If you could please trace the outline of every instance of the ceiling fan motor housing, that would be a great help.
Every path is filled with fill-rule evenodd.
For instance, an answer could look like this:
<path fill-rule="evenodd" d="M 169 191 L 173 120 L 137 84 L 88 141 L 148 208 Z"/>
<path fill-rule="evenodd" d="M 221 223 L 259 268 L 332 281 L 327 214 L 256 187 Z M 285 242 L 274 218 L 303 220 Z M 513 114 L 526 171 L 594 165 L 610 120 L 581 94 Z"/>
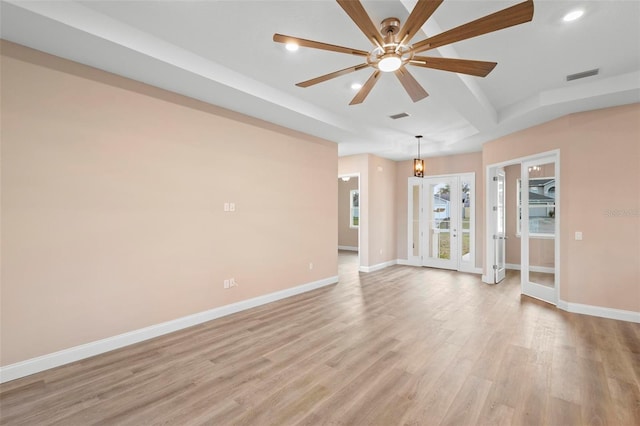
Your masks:
<path fill-rule="evenodd" d="M 392 17 L 383 20 L 380 25 L 380 31 L 384 39 L 385 45 L 397 43 L 396 36 L 400 29 L 400 19 Z"/>

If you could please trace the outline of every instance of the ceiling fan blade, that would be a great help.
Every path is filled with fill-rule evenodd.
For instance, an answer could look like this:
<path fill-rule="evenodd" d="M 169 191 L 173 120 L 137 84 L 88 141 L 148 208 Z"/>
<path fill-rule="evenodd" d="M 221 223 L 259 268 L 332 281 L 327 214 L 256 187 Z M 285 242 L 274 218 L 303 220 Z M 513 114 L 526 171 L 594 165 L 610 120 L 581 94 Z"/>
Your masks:
<path fill-rule="evenodd" d="M 494 62 L 489 62 L 473 60 L 458 59 L 450 58 L 430 57 L 414 56 L 409 63 L 412 65 L 422 67 L 442 70 L 471 75 L 480 77 L 484 77 L 490 73 L 498 63 Z"/>
<path fill-rule="evenodd" d="M 421 52 L 463 40 L 506 28 L 516 25 L 531 21 L 533 18 L 534 6 L 532 0 L 528 0 L 521 3 L 462 25 L 414 44 L 412 51 L 415 53 Z"/>
<path fill-rule="evenodd" d="M 416 102 L 428 96 L 428 94 L 425 90 L 415 79 L 404 66 L 394 72 L 397 77 L 406 91 L 414 102 Z"/>
<path fill-rule="evenodd" d="M 352 100 L 349 105 L 359 104 L 363 102 L 378 80 L 381 73 L 379 70 L 376 70 L 370 77 L 356 95 Z"/>
<path fill-rule="evenodd" d="M 286 44 L 287 43 L 293 43 L 300 46 L 325 50 L 362 56 L 367 56 L 368 52 L 356 49 L 335 45 L 299 38 L 275 33 L 272 41 Z"/>
<path fill-rule="evenodd" d="M 435 11 L 444 0 L 418 0 L 418 2 L 412 11 L 398 34 L 398 39 L 401 40 L 401 44 L 407 44 Z"/>
<path fill-rule="evenodd" d="M 363 63 L 358 65 L 347 68 L 305 81 L 304 82 L 296 83 L 296 86 L 303 87 L 308 87 L 331 79 L 354 72 L 364 68 L 370 67 L 367 63 Z"/>
<path fill-rule="evenodd" d="M 362 5 L 359 0 L 337 0 L 338 3 L 365 35 L 371 42 L 375 46 L 382 47 L 384 43 L 383 39 L 377 27 L 373 22 Z"/>

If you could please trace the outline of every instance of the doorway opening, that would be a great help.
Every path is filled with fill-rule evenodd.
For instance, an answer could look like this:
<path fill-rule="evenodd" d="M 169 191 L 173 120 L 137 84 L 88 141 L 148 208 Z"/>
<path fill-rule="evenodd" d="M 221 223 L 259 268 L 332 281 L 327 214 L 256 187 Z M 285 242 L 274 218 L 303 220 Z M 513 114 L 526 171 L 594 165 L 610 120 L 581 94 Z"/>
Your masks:
<path fill-rule="evenodd" d="M 486 254 L 484 282 L 492 284 L 499 283 L 504 277 L 504 269 L 520 270 L 521 293 L 557 305 L 560 284 L 559 275 L 560 253 L 559 246 L 560 224 L 559 218 L 560 200 L 560 186 L 559 151 L 552 151 L 488 166 L 486 177 L 487 198 L 486 211 Z M 505 178 L 500 179 L 501 173 Z"/>
<path fill-rule="evenodd" d="M 345 251 L 360 253 L 360 222 L 361 217 L 360 202 L 360 183 L 359 174 L 348 174 L 338 176 L 338 250 Z"/>
<path fill-rule="evenodd" d="M 422 178 L 409 178 L 408 209 L 408 264 L 477 273 L 475 266 L 475 173 L 451 175 L 433 176 Z"/>

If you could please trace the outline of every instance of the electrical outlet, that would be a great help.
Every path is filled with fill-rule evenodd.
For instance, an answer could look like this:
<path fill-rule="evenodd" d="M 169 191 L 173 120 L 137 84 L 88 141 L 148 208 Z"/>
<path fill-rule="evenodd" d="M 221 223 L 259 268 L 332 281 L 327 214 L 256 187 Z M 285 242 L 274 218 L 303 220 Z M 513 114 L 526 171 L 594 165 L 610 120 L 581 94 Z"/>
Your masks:
<path fill-rule="evenodd" d="M 236 207 L 235 203 L 231 202 L 230 204 L 229 202 L 229 211 L 231 212 L 235 212 L 236 208 Z"/>
<path fill-rule="evenodd" d="M 226 279 L 225 281 L 224 279 L 224 284 L 223 284 L 225 289 L 231 288 L 230 287 L 230 280 Z"/>
<path fill-rule="evenodd" d="M 227 202 L 225 202 L 224 205 L 224 210 L 225 212 L 229 212 L 230 210 L 230 204 Z"/>
<path fill-rule="evenodd" d="M 309 269 L 312 270 L 314 266 L 312 262 L 310 262 L 309 265 Z"/>

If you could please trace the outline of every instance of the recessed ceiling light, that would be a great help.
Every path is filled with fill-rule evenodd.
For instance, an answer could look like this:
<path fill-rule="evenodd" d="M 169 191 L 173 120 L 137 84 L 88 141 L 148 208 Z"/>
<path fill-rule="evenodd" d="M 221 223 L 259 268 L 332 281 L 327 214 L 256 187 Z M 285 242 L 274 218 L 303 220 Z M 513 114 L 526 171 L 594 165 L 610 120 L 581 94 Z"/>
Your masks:
<path fill-rule="evenodd" d="M 358 90 L 362 88 L 362 84 L 358 83 L 352 83 L 354 84 L 350 84 L 352 85 L 350 86 L 352 90 Z"/>
<path fill-rule="evenodd" d="M 568 22 L 574 21 L 578 19 L 582 16 L 583 16 L 584 12 L 583 10 L 575 10 L 573 11 L 568 13 L 563 17 L 563 21 Z"/>
<path fill-rule="evenodd" d="M 294 43 L 286 43 L 285 46 L 287 50 L 292 51 L 297 51 L 299 47 L 298 44 Z"/>

